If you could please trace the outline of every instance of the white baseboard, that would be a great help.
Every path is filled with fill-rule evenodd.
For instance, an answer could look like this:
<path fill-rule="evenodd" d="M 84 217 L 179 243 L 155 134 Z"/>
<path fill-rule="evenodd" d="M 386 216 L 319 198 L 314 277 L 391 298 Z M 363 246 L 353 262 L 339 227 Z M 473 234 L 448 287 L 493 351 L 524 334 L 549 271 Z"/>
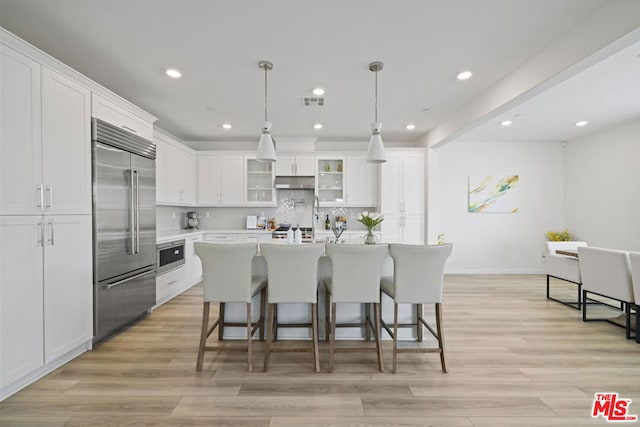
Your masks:
<path fill-rule="evenodd" d="M 19 379 L 7 385 L 3 385 L 0 389 L 0 402 L 26 387 L 36 381 L 58 368 L 62 366 L 92 348 L 92 338 L 61 356 Z"/>

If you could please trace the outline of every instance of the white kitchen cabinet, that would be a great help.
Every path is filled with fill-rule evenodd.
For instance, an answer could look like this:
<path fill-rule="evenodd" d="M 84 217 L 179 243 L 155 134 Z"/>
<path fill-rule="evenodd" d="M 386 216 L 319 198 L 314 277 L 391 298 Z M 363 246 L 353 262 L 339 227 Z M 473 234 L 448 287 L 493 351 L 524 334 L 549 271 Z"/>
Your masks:
<path fill-rule="evenodd" d="M 0 246 L 0 292 L 1 358 L 0 381 L 3 397 L 20 387 L 14 385 L 38 370 L 82 346 L 89 349 L 93 333 L 92 274 L 91 251 L 92 219 L 91 215 L 47 215 L 43 216 L 0 216 L 0 235 L 2 242 L 12 242 Z"/>
<path fill-rule="evenodd" d="M 197 175 L 196 170 L 197 164 L 196 155 L 190 151 L 187 147 L 182 147 L 182 144 L 163 132 L 157 131 L 154 135 L 154 140 L 156 147 L 156 200 L 158 204 L 185 206 L 194 206 L 196 201 Z"/>
<path fill-rule="evenodd" d="M 167 198 L 166 202 L 181 204 L 189 206 L 195 204 L 196 172 L 196 156 L 171 144 L 167 144 L 166 149 L 166 162 L 165 169 L 166 173 L 165 180 L 165 194 Z"/>
<path fill-rule="evenodd" d="M 181 288 L 185 281 L 185 266 L 181 266 L 177 268 L 161 274 L 156 277 L 156 305 L 159 305 L 169 300 L 174 296 L 180 293 Z"/>
<path fill-rule="evenodd" d="M 381 223 L 382 240 L 389 243 L 402 243 L 425 244 L 425 155 L 423 150 L 387 150 L 387 162 L 381 165 L 381 210 L 386 219 Z"/>
<path fill-rule="evenodd" d="M 344 174 L 345 158 L 342 156 L 323 156 L 317 156 L 316 194 L 318 197 L 321 206 L 344 206 L 345 202 L 345 181 Z"/>
<path fill-rule="evenodd" d="M 203 236 L 200 234 L 196 236 L 190 236 L 185 239 L 185 279 L 188 287 L 198 282 L 202 279 L 202 265 L 200 259 L 195 252 L 195 243 L 203 241 Z"/>
<path fill-rule="evenodd" d="M 2 142 L 0 146 L 0 215 L 20 214 L 36 214 L 42 212 L 42 184 L 41 107 L 41 65 L 12 49 L 3 45 L 0 54 L 0 137 Z"/>
<path fill-rule="evenodd" d="M 198 204 L 201 206 L 240 206 L 244 205 L 245 192 L 244 181 L 244 156 L 239 154 L 214 154 L 210 155 L 198 155 Z"/>
<path fill-rule="evenodd" d="M 44 301 L 45 363 L 48 363 L 93 338 L 93 322 L 92 219 L 90 215 L 58 215 L 44 217 Z"/>
<path fill-rule="evenodd" d="M 2 99 L 0 112 L 2 145 L 0 153 L 1 163 L 1 201 L 0 214 L 5 215 L 55 213 L 60 214 L 91 214 L 91 172 L 90 91 L 79 84 L 27 58 L 14 50 L 3 46 L 0 67 Z"/>
<path fill-rule="evenodd" d="M 279 153 L 277 157 L 276 166 L 276 176 L 315 176 L 315 156 L 307 154 L 302 155 L 296 154 L 281 154 Z"/>
<path fill-rule="evenodd" d="M 274 183 L 274 173 L 273 162 L 260 162 L 255 159 L 255 156 L 245 156 L 245 162 L 244 164 L 246 173 L 245 178 L 246 187 L 245 196 L 245 201 L 248 205 L 257 206 L 275 206 L 276 202 Z"/>
<path fill-rule="evenodd" d="M 378 165 L 366 161 L 366 153 L 349 155 L 346 157 L 345 176 L 346 193 L 345 196 L 345 205 L 357 207 L 374 207 L 378 206 Z"/>
<path fill-rule="evenodd" d="M 43 365 L 44 361 L 43 286 L 44 275 L 42 237 L 43 218 L 39 216 L 0 216 L 0 292 L 0 384 L 2 384 L 2 396 L 6 395 L 5 387 L 19 380 Z M 91 291 L 91 281 L 86 286 Z"/>
<path fill-rule="evenodd" d="M 87 88 L 43 66 L 42 76 L 42 170 L 45 198 L 45 212 L 52 212 L 56 214 L 92 214 L 91 181 L 91 93 Z"/>
<path fill-rule="evenodd" d="M 230 242 L 235 241 L 237 240 L 237 236 L 236 234 L 228 233 L 206 233 L 204 236 L 204 241 L 209 243 L 222 242 Z"/>
<path fill-rule="evenodd" d="M 153 123 L 149 122 L 141 117 L 119 105 L 97 94 L 93 93 L 92 98 L 92 116 L 119 127 L 129 132 L 149 140 L 153 140 Z"/>

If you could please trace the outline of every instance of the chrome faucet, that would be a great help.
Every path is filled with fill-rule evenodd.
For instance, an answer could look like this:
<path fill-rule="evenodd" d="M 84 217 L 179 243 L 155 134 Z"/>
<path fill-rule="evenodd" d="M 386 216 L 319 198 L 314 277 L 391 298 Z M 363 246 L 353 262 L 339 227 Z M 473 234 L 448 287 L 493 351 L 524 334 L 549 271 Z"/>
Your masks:
<path fill-rule="evenodd" d="M 314 203 L 312 211 L 312 242 L 314 243 L 316 242 L 315 233 L 315 224 L 319 221 L 320 217 L 319 204 L 319 199 L 317 195 L 314 195 Z"/>

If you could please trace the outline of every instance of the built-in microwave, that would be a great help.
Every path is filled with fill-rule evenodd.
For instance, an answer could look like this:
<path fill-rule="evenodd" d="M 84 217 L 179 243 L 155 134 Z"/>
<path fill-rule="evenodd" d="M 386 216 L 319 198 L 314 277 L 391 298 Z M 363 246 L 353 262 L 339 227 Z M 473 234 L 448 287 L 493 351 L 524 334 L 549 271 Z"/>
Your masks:
<path fill-rule="evenodd" d="M 157 244 L 157 274 L 161 274 L 184 265 L 185 261 L 185 239 Z"/>

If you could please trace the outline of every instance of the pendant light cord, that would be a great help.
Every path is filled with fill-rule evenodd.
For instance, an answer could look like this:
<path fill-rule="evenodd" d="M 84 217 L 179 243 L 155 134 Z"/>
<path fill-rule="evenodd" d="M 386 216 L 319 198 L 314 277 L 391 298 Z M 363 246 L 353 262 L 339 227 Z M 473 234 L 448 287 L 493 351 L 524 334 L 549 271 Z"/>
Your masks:
<path fill-rule="evenodd" d="M 266 65 L 264 69 L 265 73 L 265 78 L 264 89 L 265 97 L 264 95 L 265 101 L 265 122 L 267 122 L 267 99 L 267 74 L 268 68 Z"/>
<path fill-rule="evenodd" d="M 375 123 L 379 122 L 378 121 L 378 72 L 376 69 L 375 74 Z"/>

